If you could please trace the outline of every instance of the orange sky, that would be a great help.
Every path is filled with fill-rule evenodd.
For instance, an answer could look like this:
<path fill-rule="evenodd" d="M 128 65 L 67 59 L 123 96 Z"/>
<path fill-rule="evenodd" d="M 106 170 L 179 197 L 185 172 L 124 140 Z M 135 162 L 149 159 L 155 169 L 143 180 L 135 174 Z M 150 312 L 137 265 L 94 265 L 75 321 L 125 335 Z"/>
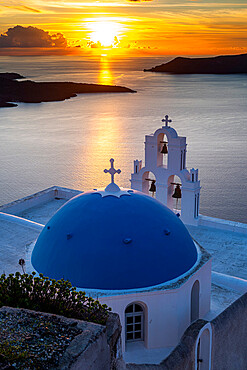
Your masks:
<path fill-rule="evenodd" d="M 211 55 L 247 53 L 247 5 L 245 0 L 235 1 L 197 1 L 167 0 L 135 1 L 123 0 L 83 1 L 73 0 L 69 1 L 57 0 L 26 0 L 20 1 L 12 0 L 0 1 L 1 32 L 0 43 L 0 55 L 31 54 L 56 54 L 65 53 L 88 54 L 139 55 Z M 62 44 L 61 37 L 54 37 L 55 43 L 49 44 L 44 40 L 44 46 L 41 50 L 38 38 L 44 36 L 36 34 L 34 40 L 34 29 L 29 29 L 29 35 L 25 34 L 19 29 L 14 29 L 10 35 L 5 33 L 9 28 L 13 28 L 17 25 L 24 27 L 32 26 L 48 32 L 52 35 L 61 32 L 66 40 Z"/>

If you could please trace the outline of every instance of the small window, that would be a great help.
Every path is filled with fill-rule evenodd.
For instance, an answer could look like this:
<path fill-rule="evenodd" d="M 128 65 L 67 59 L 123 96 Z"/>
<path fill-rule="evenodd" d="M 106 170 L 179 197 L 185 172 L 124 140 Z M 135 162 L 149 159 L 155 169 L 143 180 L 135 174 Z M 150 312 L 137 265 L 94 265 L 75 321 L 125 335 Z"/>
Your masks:
<path fill-rule="evenodd" d="M 142 312 L 143 310 L 141 306 L 142 305 L 136 304 L 134 304 L 134 312 Z"/>
<path fill-rule="evenodd" d="M 134 306 L 135 305 L 131 305 L 127 307 L 125 311 L 126 313 L 130 313 L 133 312 Z"/>
<path fill-rule="evenodd" d="M 144 313 L 143 308 L 140 304 L 134 303 L 133 303 L 126 308 L 125 313 L 126 341 L 143 341 L 144 339 Z"/>

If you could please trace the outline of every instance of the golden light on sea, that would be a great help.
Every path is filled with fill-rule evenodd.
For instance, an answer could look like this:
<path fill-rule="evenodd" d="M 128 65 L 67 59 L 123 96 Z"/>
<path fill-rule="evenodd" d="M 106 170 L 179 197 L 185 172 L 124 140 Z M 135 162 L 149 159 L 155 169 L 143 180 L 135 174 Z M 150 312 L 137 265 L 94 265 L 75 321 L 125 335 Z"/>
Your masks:
<path fill-rule="evenodd" d="M 124 128 L 123 124 L 113 113 L 111 116 L 107 115 L 99 115 L 96 120 L 88 122 L 89 125 L 93 123 L 93 129 L 88 130 L 88 140 L 86 144 L 78 150 L 77 158 L 74 164 L 75 172 L 74 170 L 72 179 L 77 185 L 75 185 L 79 188 L 83 185 L 83 190 L 91 190 L 96 187 L 99 188 L 104 187 L 108 185 L 110 181 L 110 177 L 104 173 L 104 169 L 109 167 L 109 160 L 111 157 L 116 158 L 116 166 L 120 166 L 120 163 L 124 163 L 123 153 L 119 152 L 119 143 L 123 134 L 122 131 Z M 97 107 L 99 111 L 104 111 L 104 107 L 107 105 L 111 106 L 112 102 L 111 99 L 105 101 L 104 99 L 99 101 Z M 91 173 L 90 177 L 85 176 L 85 174 Z M 121 183 L 121 176 L 117 183 Z M 83 130 L 80 134 L 84 135 Z"/>
<path fill-rule="evenodd" d="M 107 59 L 103 55 L 101 58 L 100 64 L 100 68 L 98 76 L 98 83 L 102 84 L 111 85 L 113 84 L 113 76 L 111 70 L 110 65 Z"/>

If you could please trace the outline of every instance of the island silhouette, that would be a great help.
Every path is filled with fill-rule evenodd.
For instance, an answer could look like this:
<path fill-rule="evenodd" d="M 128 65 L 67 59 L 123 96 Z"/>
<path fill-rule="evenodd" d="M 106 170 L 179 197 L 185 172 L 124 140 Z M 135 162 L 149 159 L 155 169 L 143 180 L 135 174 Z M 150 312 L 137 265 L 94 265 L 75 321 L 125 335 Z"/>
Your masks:
<path fill-rule="evenodd" d="M 221 56 L 202 58 L 194 58 L 178 57 L 168 62 L 154 67 L 149 69 L 144 69 L 144 72 L 163 72 L 177 74 L 226 74 L 247 73 L 247 54 L 242 54 L 238 55 L 231 55 Z"/>
<path fill-rule="evenodd" d="M 78 95 L 76 94 L 103 93 L 135 93 L 135 91 L 125 87 L 119 86 L 105 85 L 69 82 L 35 82 L 30 80 L 18 81 L 26 78 L 18 73 L 5 73 L 0 73 L 0 107 L 14 107 L 18 105 L 14 103 L 22 102 L 25 103 L 36 103 L 56 101 L 62 101 Z"/>

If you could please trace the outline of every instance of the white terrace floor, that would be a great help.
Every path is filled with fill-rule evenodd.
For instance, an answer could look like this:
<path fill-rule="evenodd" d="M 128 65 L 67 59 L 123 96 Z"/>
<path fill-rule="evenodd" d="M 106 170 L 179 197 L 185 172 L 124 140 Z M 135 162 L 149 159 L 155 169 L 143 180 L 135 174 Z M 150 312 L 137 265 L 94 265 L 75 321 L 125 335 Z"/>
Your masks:
<path fill-rule="evenodd" d="M 30 245 L 39 237 L 39 231 L 26 227 L 21 226 L 16 223 L 11 222 L 0 219 L 0 274 L 4 273 L 9 274 L 17 271 L 21 272 L 21 268 L 18 263 L 19 259 L 23 258 L 26 261 Z M 24 211 L 15 213 L 15 215 L 43 224 L 45 224 L 51 217 L 67 200 L 57 199 L 51 199 L 37 206 Z"/>
<path fill-rule="evenodd" d="M 203 226 L 188 226 L 189 231 L 195 240 L 197 240 L 206 250 L 210 252 L 213 258 L 212 269 L 217 272 L 233 276 L 247 280 L 247 235 L 235 232 L 221 230 Z M 0 219 L 0 274 L 5 273 L 7 274 L 22 270 L 18 264 L 19 259 L 23 258 L 27 261 L 30 257 L 30 248 L 39 235 L 39 231 L 4 220 Z M 16 212 L 10 212 L 16 215 L 42 224 L 45 224 L 62 205 L 67 202 L 68 199 L 54 198 L 41 202 L 39 205 Z M 204 318 L 209 320 L 213 318 L 226 308 L 241 295 L 239 292 L 217 283 L 214 274 L 212 274 L 212 296 L 211 309 L 209 314 Z M 130 347 L 125 355 L 126 362 L 145 363 L 158 363 L 168 355 L 172 349 L 168 348 L 148 351 L 139 344 L 134 344 L 135 348 Z M 8 212 L 3 209 L 0 209 L 3 212 Z"/>
<path fill-rule="evenodd" d="M 247 280 L 247 235 L 204 226 L 187 226 L 188 230 L 193 237 L 197 241 L 212 255 L 213 259 L 212 269 L 218 272 L 239 277 Z M 28 228 L 24 228 L 15 223 L 4 221 L 0 219 L 0 269 L 0 273 L 5 269 L 7 271 L 4 267 L 8 255 L 14 257 L 8 257 L 9 262 L 12 262 L 12 272 L 18 258 L 24 258 L 23 254 L 26 247 L 38 237 L 38 232 Z M 18 212 L 12 212 L 16 215 L 45 225 L 52 216 L 68 200 L 64 199 L 57 199 L 53 198 L 45 201 L 38 205 Z M 2 211 L 5 212 L 4 208 Z"/>
<path fill-rule="evenodd" d="M 232 275 L 237 277 L 242 278 L 247 280 L 247 234 L 243 234 L 229 231 L 221 230 L 209 227 L 201 226 L 198 227 L 194 226 L 187 226 L 190 233 L 198 243 L 199 243 L 211 254 L 213 258 L 212 263 L 212 270 L 226 274 Z"/>

